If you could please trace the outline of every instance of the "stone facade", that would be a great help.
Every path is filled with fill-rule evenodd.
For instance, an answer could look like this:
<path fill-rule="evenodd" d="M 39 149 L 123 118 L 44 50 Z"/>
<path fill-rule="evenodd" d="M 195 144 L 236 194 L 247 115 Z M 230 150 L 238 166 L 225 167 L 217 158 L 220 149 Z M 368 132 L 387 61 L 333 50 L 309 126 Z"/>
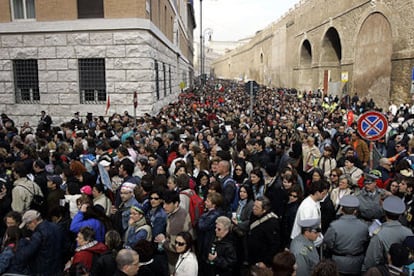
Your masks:
<path fill-rule="evenodd" d="M 190 86 L 193 74 L 192 33 L 195 25 L 192 8 L 184 0 L 180 0 L 181 6 L 186 11 L 179 11 L 177 6 L 170 6 L 171 1 L 139 0 L 124 0 L 120 1 L 105 0 L 105 18 L 77 19 L 76 0 L 62 2 L 69 11 L 63 19 L 58 16 L 62 8 L 56 7 L 56 13 L 52 16 L 54 5 L 47 5 L 43 2 L 61 2 L 61 1 L 36 1 L 36 20 L 12 20 L 8 22 L 0 12 L 0 34 L 0 110 L 14 119 L 18 125 L 26 121 L 36 125 L 42 109 L 52 116 L 54 124 L 59 124 L 72 118 L 74 112 L 79 111 L 83 117 L 88 111 L 96 115 L 104 115 L 107 101 L 103 100 L 92 103 L 85 104 L 80 89 L 79 60 L 87 58 L 104 59 L 106 93 L 110 98 L 111 105 L 108 114 L 128 112 L 133 115 L 133 94 L 136 90 L 138 94 L 137 116 L 146 113 L 156 113 L 161 107 L 177 98 L 181 81 Z M 40 97 L 39 101 L 19 103 L 16 93 L 13 60 L 37 60 L 38 80 Z M 172 27 L 158 27 L 165 23 L 151 14 L 158 14 L 158 7 L 150 6 L 154 3 L 161 3 L 163 12 L 168 11 L 164 18 L 175 18 L 175 34 Z M 179 33 L 181 38 L 177 41 L 172 38 Z M 180 13 L 186 14 L 185 21 L 180 17 Z M 75 10 L 70 9 L 75 2 Z M 128 12 L 129 7 L 133 12 Z"/>
<path fill-rule="evenodd" d="M 303 0 L 282 17 L 256 35 L 249 43 L 230 52 L 215 61 L 212 66 L 216 76 L 233 79 L 253 79 L 262 84 L 272 87 L 293 87 L 305 91 L 323 88 L 328 93 L 341 95 L 345 93 L 352 94 L 357 93 L 361 97 L 373 98 L 381 107 L 385 107 L 390 99 L 398 103 L 411 101 L 411 73 L 414 66 L 414 24 L 410 19 L 414 10 L 414 2 L 410 0 L 355 0 L 343 1 L 321 0 Z M 347 75 L 349 81 L 345 81 Z"/>

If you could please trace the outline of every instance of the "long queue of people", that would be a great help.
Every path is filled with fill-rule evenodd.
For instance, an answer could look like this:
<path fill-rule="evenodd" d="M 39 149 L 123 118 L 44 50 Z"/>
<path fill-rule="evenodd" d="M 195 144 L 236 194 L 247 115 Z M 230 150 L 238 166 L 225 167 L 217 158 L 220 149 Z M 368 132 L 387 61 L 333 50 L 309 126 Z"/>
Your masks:
<path fill-rule="evenodd" d="M 281 89 L 262 88 L 256 96 L 253 109 L 249 110 L 249 98 L 242 85 L 222 80 L 219 85 L 210 80 L 204 88 L 204 94 L 182 93 L 177 101 L 166 106 L 155 116 L 148 114 L 135 119 L 128 114 L 113 114 L 108 119 L 88 113 L 84 119 L 77 111 L 69 122 L 54 127 L 51 116 L 42 110 L 38 126 L 33 128 L 27 123 L 18 129 L 7 114 L 1 114 L 0 135 L 0 215 L 4 218 L 0 227 L 2 238 L 0 258 L 0 274 L 5 275 L 170 275 L 178 276 L 217 275 L 401 275 L 411 272 L 409 252 L 414 248 L 413 226 L 414 146 L 410 125 L 413 116 L 409 105 L 396 106 L 391 103 L 388 111 L 377 108 L 372 100 L 360 99 L 357 94 L 341 98 Z M 387 115 L 391 126 L 386 137 L 375 143 L 382 155 L 376 167 L 372 167 L 368 142 L 361 138 L 356 129 L 357 116 L 373 108 Z"/>

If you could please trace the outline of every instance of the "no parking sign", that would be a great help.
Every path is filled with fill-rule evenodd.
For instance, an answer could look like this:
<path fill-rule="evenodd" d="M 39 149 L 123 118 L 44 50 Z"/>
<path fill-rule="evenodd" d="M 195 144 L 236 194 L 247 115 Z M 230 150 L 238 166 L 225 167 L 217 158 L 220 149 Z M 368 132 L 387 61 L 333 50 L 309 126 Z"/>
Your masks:
<path fill-rule="evenodd" d="M 374 111 L 370 111 L 364 113 L 359 117 L 357 127 L 358 125 L 358 133 L 364 138 L 370 141 L 375 141 L 380 139 L 386 134 L 388 127 L 388 121 L 386 117 L 382 114 L 378 112 Z"/>

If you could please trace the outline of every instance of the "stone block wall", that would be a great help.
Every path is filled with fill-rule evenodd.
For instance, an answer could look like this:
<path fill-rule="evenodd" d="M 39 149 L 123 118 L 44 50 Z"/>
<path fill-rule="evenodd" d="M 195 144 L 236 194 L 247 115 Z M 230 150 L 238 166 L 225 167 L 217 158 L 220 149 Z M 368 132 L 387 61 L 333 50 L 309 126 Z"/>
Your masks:
<path fill-rule="evenodd" d="M 414 59 L 414 24 L 411 19 L 414 12 L 414 1 L 400 0 L 379 0 L 375 1 L 365 0 L 334 1 L 326 0 L 304 0 L 288 13 L 260 32 L 246 45 L 238 48 L 217 59 L 212 65 L 217 76 L 233 79 L 245 78 L 254 79 L 262 84 L 275 87 L 293 87 L 303 90 L 311 90 L 323 87 L 324 71 L 329 70 L 331 74 L 330 82 L 340 84 L 339 94 L 343 92 L 344 83 L 341 83 L 341 72 L 345 71 L 349 74 L 348 93 L 356 92 L 361 96 L 371 97 L 384 108 L 391 98 L 400 103 L 410 101 L 411 75 Z M 301 57 L 305 40 L 311 44 L 311 64 L 301 64 Z M 332 38 L 332 33 L 337 35 L 340 45 L 335 46 L 336 38 Z M 263 61 L 259 58 L 261 54 L 265 55 Z M 384 66 L 391 69 L 384 70 Z"/>
<path fill-rule="evenodd" d="M 0 35 L 0 109 L 13 118 L 18 118 L 17 123 L 21 124 L 26 121 L 36 125 L 41 110 L 46 110 L 52 117 L 55 125 L 68 120 L 79 110 L 84 117 L 88 111 L 98 115 L 104 115 L 106 103 L 92 104 L 80 104 L 78 62 L 79 58 L 105 58 L 106 80 L 107 93 L 110 97 L 111 105 L 109 113 L 127 111 L 133 115 L 133 92 L 138 91 L 138 102 L 137 115 L 154 112 L 177 96 L 179 92 L 180 73 L 189 71 L 188 65 L 185 60 L 177 59 L 177 54 L 146 30 L 124 31 L 78 32 L 10 35 Z M 36 59 L 38 63 L 38 71 L 40 95 L 40 104 L 34 106 L 30 104 L 15 104 L 12 62 L 13 59 Z M 163 62 L 166 66 L 166 70 L 171 69 L 171 93 L 169 89 L 164 97 Z M 160 90 L 160 100 L 156 100 L 155 87 L 155 61 L 159 62 Z"/>

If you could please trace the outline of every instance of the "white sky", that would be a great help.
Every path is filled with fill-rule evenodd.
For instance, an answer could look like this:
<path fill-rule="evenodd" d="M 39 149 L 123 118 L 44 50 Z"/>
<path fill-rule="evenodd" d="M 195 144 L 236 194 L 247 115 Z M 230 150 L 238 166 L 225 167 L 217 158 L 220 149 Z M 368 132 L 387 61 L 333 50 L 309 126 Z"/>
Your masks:
<path fill-rule="evenodd" d="M 235 41 L 250 36 L 263 29 L 276 20 L 301 0 L 202 0 L 203 16 L 202 28 L 205 30 L 209 28 L 213 30 L 212 35 L 212 40 L 219 41 Z M 197 27 L 194 32 L 194 40 L 199 40 L 200 34 L 199 28 L 200 26 L 200 0 L 194 0 L 194 10 Z"/>

